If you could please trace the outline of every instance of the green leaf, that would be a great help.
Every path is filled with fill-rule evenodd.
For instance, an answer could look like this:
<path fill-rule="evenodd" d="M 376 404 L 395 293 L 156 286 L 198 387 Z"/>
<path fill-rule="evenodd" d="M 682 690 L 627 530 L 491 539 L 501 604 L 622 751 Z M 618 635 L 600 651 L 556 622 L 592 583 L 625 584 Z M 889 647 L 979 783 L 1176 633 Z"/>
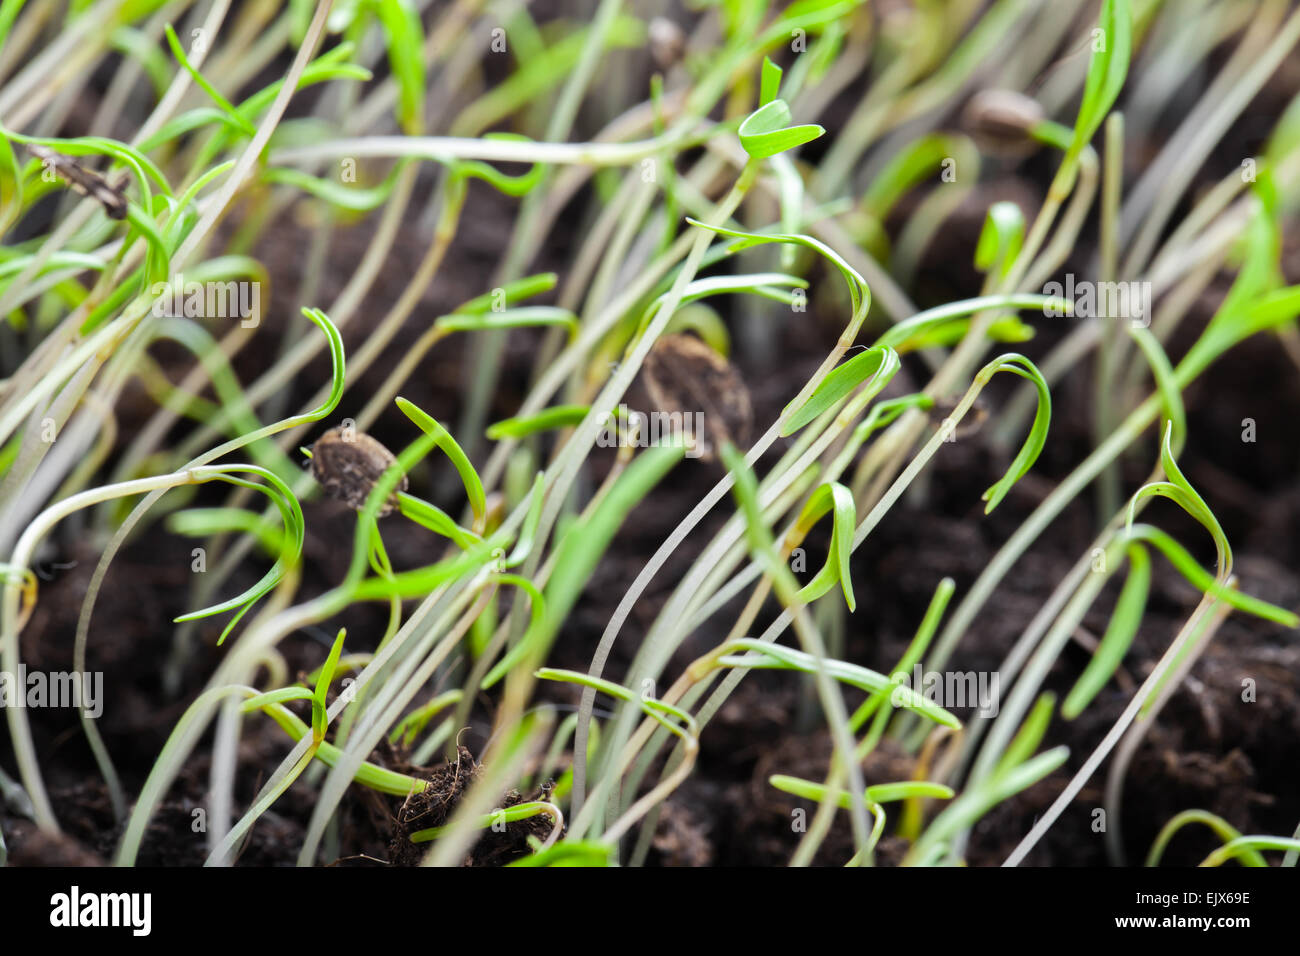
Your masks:
<path fill-rule="evenodd" d="M 443 511 L 430 503 L 406 493 L 398 493 L 398 509 L 404 516 L 426 528 L 452 540 L 463 550 L 481 542 L 481 537 L 463 528 L 453 519 Z"/>
<path fill-rule="evenodd" d="M 526 327 L 560 326 L 566 328 L 572 337 L 578 329 L 577 317 L 568 310 L 550 306 L 531 306 L 496 311 L 456 313 L 438 318 L 434 327 L 447 331 L 480 331 Z"/>
<path fill-rule="evenodd" d="M 622 685 L 584 673 L 562 669 L 542 668 L 534 675 L 540 679 L 574 683 L 591 688 L 615 698 L 630 703 L 637 703 L 645 713 L 678 737 L 696 736 L 696 722 L 686 711 L 657 699 L 638 694 Z M 679 721 L 680 725 L 664 718 L 665 713 Z"/>
<path fill-rule="evenodd" d="M 789 107 L 783 100 L 777 99 L 768 103 L 749 115 L 740 125 L 738 132 L 742 147 L 754 159 L 766 158 L 795 148 L 822 136 L 825 131 L 820 125 L 812 124 L 790 127 L 791 115 Z"/>
<path fill-rule="evenodd" d="M 1041 373 L 1030 360 L 1018 354 L 1008 353 L 988 364 L 976 377 L 986 382 L 998 371 L 1008 371 L 1028 379 L 1034 383 L 1038 394 L 1038 405 L 1034 421 L 1027 439 L 1003 478 L 984 492 L 983 498 L 987 503 L 985 514 L 991 512 L 1015 484 L 1033 466 L 1045 443 L 1051 416 L 1051 400 L 1050 391 Z"/>
<path fill-rule="evenodd" d="M 346 629 L 341 628 L 338 633 L 325 662 L 320 671 L 312 698 L 312 719 L 313 739 L 318 743 L 324 739 L 328 721 L 326 704 L 328 691 L 337 667 L 346 635 Z"/>
<path fill-rule="evenodd" d="M 1204 500 L 1196 491 L 1177 466 L 1172 447 L 1174 423 L 1170 420 L 1166 425 L 1161 451 L 1162 469 L 1170 480 L 1165 482 L 1151 482 L 1137 490 L 1130 501 L 1126 523 L 1126 527 L 1131 527 L 1136 516 L 1137 505 L 1144 499 L 1156 495 L 1172 499 L 1209 532 L 1215 544 L 1218 559 L 1219 577 L 1225 577 L 1230 573 L 1233 559 L 1231 547 L 1226 535 L 1217 518 Z"/>
<path fill-rule="evenodd" d="M 491 812 L 480 817 L 476 824 L 478 828 L 485 829 L 500 823 L 508 824 L 543 814 L 549 814 L 555 809 L 552 804 L 538 801 L 520 803 Z M 416 844 L 429 842 L 440 837 L 452 829 L 450 824 L 416 831 L 409 834 L 409 841 Z"/>
<path fill-rule="evenodd" d="M 974 262 L 977 269 L 984 272 L 993 271 L 1000 278 L 1005 278 L 1021 250 L 1025 233 L 1025 223 L 1024 214 L 1015 202 L 1003 201 L 990 205 L 977 244 Z"/>
<path fill-rule="evenodd" d="M 303 686 L 281 688 L 258 695 L 247 700 L 241 706 L 241 710 L 247 714 L 272 704 L 278 704 L 292 700 L 303 699 L 309 700 L 313 699 L 313 693 Z"/>
<path fill-rule="evenodd" d="M 893 377 L 901 366 L 897 353 L 893 349 L 878 346 L 857 354 L 831 371 L 817 387 L 807 401 L 794 413 L 789 405 L 782 413 L 790 416 L 782 428 L 781 436 L 789 436 L 813 421 L 870 379 L 869 391 L 878 394 Z"/>
<path fill-rule="evenodd" d="M 462 480 L 475 521 L 475 526 L 480 527 L 486 515 L 486 497 L 480 477 L 459 445 L 447 430 L 425 412 L 404 398 L 398 397 L 395 402 L 401 411 L 423 431 L 434 439 L 435 444 L 443 451 L 452 462 Z"/>
<path fill-rule="evenodd" d="M 782 69 L 765 55 L 762 68 L 759 107 L 766 106 L 777 98 L 783 73 Z"/>
<path fill-rule="evenodd" d="M 1053 693 L 1045 692 L 1038 697 L 1033 708 L 1015 736 L 1001 756 L 990 776 L 997 777 L 1006 774 L 1016 767 L 1021 765 L 1033 755 L 1044 736 L 1049 725 L 1056 698 Z"/>
<path fill-rule="evenodd" d="M 1062 716 L 1067 720 L 1073 720 L 1079 716 L 1115 673 L 1135 637 L 1144 612 L 1149 592 L 1151 576 L 1150 558 L 1145 548 L 1135 543 L 1127 547 L 1130 570 L 1105 632 L 1086 668 L 1071 690 L 1062 707 Z"/>
<path fill-rule="evenodd" d="M 594 841 L 560 841 L 551 847 L 507 864 L 508 867 L 609 867 L 612 847 L 608 844 Z"/>
<path fill-rule="evenodd" d="M 205 537 L 233 531 L 253 535 L 266 552 L 274 554 L 283 548 L 283 536 L 279 528 L 266 522 L 260 513 L 238 508 L 213 507 L 209 508 L 191 508 L 175 512 L 167 516 L 166 522 L 169 532 L 192 537 Z"/>
<path fill-rule="evenodd" d="M 1132 326 L 1128 330 L 1150 364 L 1165 413 L 1174 427 L 1175 444 L 1181 449 L 1187 435 L 1186 413 L 1179 384 L 1175 373 L 1161 344 L 1146 327 Z"/>
<path fill-rule="evenodd" d="M 1115 102 L 1125 82 L 1131 57 L 1132 14 L 1129 0 L 1104 0 L 1100 14 L 1098 30 L 1093 35 L 1100 43 L 1095 43 L 1069 153 L 1076 156 L 1092 138 Z"/>
<path fill-rule="evenodd" d="M 927 781 L 908 781 L 867 786 L 863 799 L 868 803 L 882 803 L 921 798 L 950 799 L 956 794 L 952 789 L 944 785 Z M 769 777 L 769 784 L 779 790 L 820 804 L 829 791 L 824 785 L 792 776 L 776 774 Z M 842 809 L 850 809 L 852 800 L 849 791 L 839 790 L 836 796 L 836 805 Z"/>
<path fill-rule="evenodd" d="M 1239 838 L 1243 835 L 1221 817 L 1203 810 L 1194 809 L 1181 812 L 1171 819 L 1161 830 L 1153 844 L 1145 863 L 1147 867 L 1157 866 L 1166 846 L 1178 830 L 1189 823 L 1201 823 L 1210 827 L 1226 844 Z M 1244 865 L 1255 867 L 1264 867 L 1268 865 L 1264 857 L 1253 848 L 1242 854 L 1246 859 Z"/>
<path fill-rule="evenodd" d="M 1157 547 L 1183 576 L 1198 589 L 1215 598 L 1224 601 L 1237 609 L 1290 628 L 1300 627 L 1300 618 L 1295 613 L 1242 593 L 1234 588 L 1223 586 L 1204 570 L 1178 542 L 1165 532 L 1151 525 L 1135 524 L 1126 529 L 1124 537 L 1129 540 L 1145 540 Z"/>
<path fill-rule="evenodd" d="M 413 793 L 422 792 L 427 785 L 424 781 L 366 762 L 359 767 L 353 779 L 357 782 L 376 791 L 399 797 L 407 797 Z M 274 702 L 262 704 L 262 708 L 296 743 L 311 731 L 301 720 L 282 706 Z M 334 767 L 340 763 L 344 751 L 326 741 L 320 741 L 314 756 L 327 766 Z"/>
<path fill-rule="evenodd" d="M 560 428 L 576 426 L 586 417 L 590 410 L 590 405 L 560 405 L 550 407 L 532 416 L 509 418 L 490 425 L 485 432 L 489 439 L 498 440 L 505 438 L 517 439 L 539 432 Z"/>
<path fill-rule="evenodd" d="M 1071 315 L 1075 305 L 1070 299 L 1032 294 L 1014 294 L 982 296 L 944 305 L 920 312 L 888 329 L 874 344 L 875 348 L 888 347 L 902 351 L 915 349 L 916 338 L 957 318 L 990 309 L 1055 309 Z"/>
<path fill-rule="evenodd" d="M 257 130 L 245 117 L 241 115 L 229 101 L 223 97 L 191 63 L 170 22 L 165 27 L 167 41 L 175 58 L 191 76 L 199 87 L 204 90 L 222 112 L 249 137 L 255 136 Z"/>
<path fill-rule="evenodd" d="M 946 842 L 959 832 L 970 828 L 990 809 L 1008 798 L 1033 785 L 1060 767 L 1068 757 L 1069 751 L 1064 745 L 1043 753 L 999 775 L 991 775 L 961 795 L 944 809 L 930 824 L 903 860 L 908 865 L 930 859 L 935 852 L 943 849 Z"/>
<path fill-rule="evenodd" d="M 557 273 L 549 272 L 528 276 L 509 282 L 498 288 L 469 300 L 455 309 L 453 315 L 460 316 L 475 315 L 498 309 L 503 310 L 517 302 L 551 290 L 556 285 L 558 278 Z"/>
<path fill-rule="evenodd" d="M 290 185 L 342 209 L 359 212 L 372 210 L 387 201 L 396 183 L 402 168 L 406 165 L 405 161 L 398 161 L 383 182 L 371 187 L 365 187 L 337 182 L 333 179 L 316 177 L 296 169 L 289 168 L 269 167 L 263 170 L 261 175 L 264 182 Z"/>
<path fill-rule="evenodd" d="M 862 211 L 878 222 L 882 223 L 901 198 L 914 187 L 932 177 L 935 169 L 958 151 L 954 144 L 954 137 L 942 134 L 928 134 L 902 148 L 874 178 L 863 195 L 860 205 Z"/>
<path fill-rule="evenodd" d="M 961 727 L 960 721 L 953 715 L 911 688 L 897 684 L 884 675 L 870 669 L 838 660 L 829 659 L 824 662 L 828 674 L 836 680 L 869 692 L 884 692 L 888 694 L 893 705 L 911 710 L 937 723 L 957 729 Z M 732 647 L 751 652 L 745 655 L 729 654 L 718 658 L 718 666 L 792 670 L 813 674 L 817 672 L 817 661 L 811 654 L 781 645 L 747 638 L 729 642 Z"/>
<path fill-rule="evenodd" d="M 272 499 L 280 513 L 285 530 L 282 551 L 273 567 L 255 584 L 237 596 L 221 603 L 174 618 L 175 623 L 201 619 L 237 609 L 236 613 L 223 630 L 217 643 L 221 644 L 252 605 L 276 586 L 290 567 L 295 566 L 300 559 L 305 533 L 305 524 L 299 503 L 292 491 L 279 477 L 264 468 L 249 465 L 233 466 L 204 466 L 190 469 L 198 483 L 214 480 L 219 480 L 260 492 Z M 235 477 L 242 472 L 261 477 L 266 484 Z"/>
<path fill-rule="evenodd" d="M 23 208 L 24 200 L 24 178 L 8 136 L 0 135 L 0 210 L 0 237 L 3 237 L 17 220 Z"/>
<path fill-rule="evenodd" d="M 424 33 L 420 17 L 415 7 L 405 0 L 372 0 L 372 5 L 388 37 L 388 56 L 392 74 L 397 83 L 399 94 L 398 117 L 407 135 L 418 135 L 423 127 L 423 114 L 426 83 L 423 55 Z"/>
<path fill-rule="evenodd" d="M 530 494 L 530 504 L 514 548 L 506 563 L 506 567 L 514 567 L 525 561 L 531 553 L 536 541 L 544 501 L 545 479 L 544 473 L 539 472 L 534 479 Z"/>
<path fill-rule="evenodd" d="M 419 734 L 438 713 L 461 700 L 464 693 L 459 689 L 452 689 L 437 696 L 401 719 L 389 734 L 389 742 L 396 745 L 399 740 L 407 747 L 412 746 Z"/>
<path fill-rule="evenodd" d="M 830 552 L 821 570 L 796 596 L 807 603 L 824 595 L 838 580 L 842 587 L 848 609 L 852 612 L 857 609 L 850 576 L 850 562 L 853 538 L 856 527 L 856 508 L 851 490 L 837 481 L 821 485 L 813 492 L 798 519 L 797 527 L 806 533 L 828 510 L 833 510 L 833 522 Z"/>

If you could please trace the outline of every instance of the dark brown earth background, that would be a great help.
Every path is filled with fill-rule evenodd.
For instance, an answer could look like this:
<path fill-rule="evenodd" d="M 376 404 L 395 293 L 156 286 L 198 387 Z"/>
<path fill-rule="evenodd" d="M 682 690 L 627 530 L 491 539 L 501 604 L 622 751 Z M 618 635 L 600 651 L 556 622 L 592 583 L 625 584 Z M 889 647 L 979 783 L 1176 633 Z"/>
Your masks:
<path fill-rule="evenodd" d="M 1246 833 L 1292 833 L 1300 815 L 1300 635 L 1259 619 L 1232 615 L 1145 738 L 1127 775 L 1121 824 L 1128 863 L 1141 863 L 1161 825 L 1186 808 L 1210 809 Z M 926 497 L 906 496 L 853 557 L 859 608 L 849 620 L 846 658 L 886 672 L 902 654 L 943 575 L 956 579 L 958 600 L 1018 524 L 1091 449 L 1091 366 L 1079 366 L 1054 392 L 1054 416 L 1044 456 L 991 516 L 984 516 L 980 494 L 1007 466 L 975 433 L 944 447 L 929 470 Z M 1256 335 L 1211 367 L 1186 393 L 1190 433 L 1181 466 L 1217 514 L 1234 548 L 1241 589 L 1286 608 L 1300 606 L 1300 377 L 1274 338 Z M 804 686 L 780 675 L 753 671 L 703 734 L 697 770 L 663 807 L 650 863 L 666 865 L 781 865 L 799 840 L 790 827 L 791 798 L 766 784 L 772 772 L 821 779 L 831 751 Z M 164 696 L 160 672 L 171 651 L 173 617 L 187 611 L 190 542 L 153 525 L 121 553 L 106 579 L 90 635 L 88 668 L 105 672 L 105 708 L 99 726 L 129 793 L 137 793 L 168 735 L 223 653 L 214 645 L 222 623 L 205 622 L 179 697 Z M 45 838 L 28 822 L 0 808 L 12 865 L 110 861 L 120 832 L 73 710 L 29 712 L 63 838 Z M 689 461 L 678 467 L 628 519 L 561 634 L 549 665 L 584 670 L 623 590 L 667 535 L 722 474 L 718 464 Z M 1079 497 L 1013 570 L 959 646 L 949 669 L 992 671 L 1075 560 L 1089 548 L 1097 523 L 1091 491 Z M 518 204 L 475 182 L 453 249 L 416 313 L 382 360 L 350 386 L 334 418 L 354 415 L 431 319 L 489 288 Z M 471 777 L 490 722 L 491 700 L 482 700 L 455 765 L 420 769 L 436 782 L 432 806 L 412 807 L 355 787 L 342 805 L 341 863 L 418 863 L 402 834 L 441 822 Z M 912 293 L 921 307 L 980 294 L 972 255 L 986 208 L 996 199 L 1017 198 L 1032 219 L 1055 166 L 1048 157 L 986 165 L 985 180 L 932 243 Z M 998 865 L 1063 788 L 1130 698 L 1114 680 L 1073 724 L 1055 717 L 1042 746 L 1068 744 L 1071 759 L 1050 778 L 995 809 L 976 827 L 967 853 L 970 865 Z M 788 318 L 777 330 L 780 361 L 770 364 L 740 348 L 734 359 L 751 393 L 757 427 L 772 421 L 834 344 L 844 318 L 817 289 L 841 280 L 820 267 L 811 275 L 810 312 Z M 70 670 L 77 613 L 98 556 L 66 525 L 56 530 L 54 560 L 76 566 L 53 571 L 22 639 L 22 659 L 32 669 Z M 198 866 L 206 856 L 205 835 L 191 832 L 192 811 L 205 803 L 211 739 L 202 744 L 151 827 L 139 863 Z M 1140 682 L 1174 637 L 1199 595 L 1159 560 L 1146 617 L 1123 668 L 1125 680 Z M 338 582 L 348 559 L 355 518 L 339 502 L 307 501 L 302 600 Z M 1300 65 L 1293 60 L 1266 86 L 1203 169 L 1203 188 L 1254 154 L 1300 83 Z M 1105 865 L 1104 839 L 1091 830 L 1091 811 L 1102 804 L 1103 768 L 1029 856 L 1032 865 Z M 606 674 L 616 680 L 676 582 L 731 511 L 728 499 L 708 517 L 656 577 L 615 646 Z M 469 378 L 467 338 L 440 343 L 401 393 L 442 421 L 457 421 Z M 312 808 L 312 791 L 300 781 L 259 821 L 238 860 L 241 865 L 292 865 Z M 267 332 L 285 328 L 311 225 L 289 216 L 265 233 L 255 251 L 272 273 Z M 244 723 L 236 797 L 247 804 L 290 747 L 272 721 L 253 718 Z M 491 417 L 512 416 L 527 393 L 540 333 L 512 332 Z M 372 323 L 392 304 L 428 243 L 411 222 L 366 307 Z M 394 516 L 380 525 L 395 566 L 428 563 L 429 533 Z M 580 195 L 529 271 L 565 271 L 578 240 Z M 1169 346 L 1175 363 L 1205 325 L 1232 280 L 1226 273 L 1212 284 Z M 485 837 L 472 862 L 494 866 L 520 855 L 533 820 Z M 1204 533 L 1165 503 L 1148 512 L 1209 567 L 1214 553 Z M 1192 827 L 1179 833 L 1164 855 L 1167 864 L 1194 865 L 1218 844 L 1211 833 Z M 331 637 L 324 630 L 293 635 L 280 646 L 294 671 L 315 667 Z M 455 488 L 426 463 L 411 476 L 411 491 L 450 511 L 460 507 Z M 912 758 L 885 745 L 867 765 L 867 783 L 909 779 Z M 339 229 L 331 249 L 344 278 L 370 239 L 365 222 Z M 386 607 L 352 607 L 339 621 L 365 650 L 366 635 L 382 633 Z M 1066 694 L 1089 657 L 1083 646 L 1071 644 L 1054 667 L 1046 688 Z M 1157 455 L 1153 432 L 1122 462 L 1127 492 L 1145 480 Z M 328 359 L 318 358 L 295 381 L 291 404 L 303 407 L 329 375 Z M 139 389 L 118 409 L 123 447 L 153 408 Z M 1040 333 L 1021 350 L 1038 360 L 1067 332 L 1069 320 L 1034 321 Z M 243 351 L 236 368 L 245 383 L 273 364 L 278 341 Z M 371 432 L 389 448 L 403 448 L 415 435 L 394 409 Z M 692 638 L 669 674 L 722 638 L 723 613 Z M 817 860 L 841 863 L 853 853 L 847 825 L 836 827 Z M 1103 631 L 1118 588 L 1113 581 L 1083 625 L 1094 636 Z M 1095 252 L 1095 221 L 1062 271 L 1083 273 Z M 1287 282 L 1300 282 L 1300 238 L 1290 222 L 1284 261 Z M 1129 144 L 1129 179 L 1181 117 L 1151 141 Z M 161 345 L 152 351 L 175 381 L 193 360 Z M 854 104 L 847 94 L 820 120 L 832 135 Z M 368 332 L 364 315 L 344 333 L 347 349 L 355 352 Z M 902 841 L 886 836 L 877 862 L 897 862 Z M 999 409 L 1010 392 L 996 379 L 984 398 Z M 385 749 L 371 759 L 403 769 L 407 755 Z M 225 585 L 232 594 L 262 574 L 258 565 Z M 813 568 L 828 543 L 824 534 L 807 545 Z M 14 766 L 6 730 L 0 733 L 0 764 Z M 578 694 L 550 688 L 559 706 L 576 706 Z M 1243 678 L 1257 682 L 1257 701 L 1241 701 Z M 1242 442 L 1242 421 L 1256 422 L 1256 442 Z M 321 289 L 323 302 L 338 293 L 342 279 Z M 591 460 L 599 473 L 610 461 L 599 449 Z M 904 369 L 919 378 L 924 368 L 905 356 Z M 1202 91 L 1193 83 L 1178 96 L 1192 100 Z M 575 139 L 597 132 L 580 121 Z M 75 113 L 62 135 L 77 134 Z"/>

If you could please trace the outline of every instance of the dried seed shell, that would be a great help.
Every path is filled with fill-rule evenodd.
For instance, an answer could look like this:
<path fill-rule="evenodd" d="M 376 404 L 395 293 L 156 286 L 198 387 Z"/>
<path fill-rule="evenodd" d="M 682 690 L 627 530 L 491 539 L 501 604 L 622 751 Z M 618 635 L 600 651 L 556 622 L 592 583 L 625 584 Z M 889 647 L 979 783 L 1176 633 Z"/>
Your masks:
<path fill-rule="evenodd" d="M 81 195 L 94 199 L 102 205 L 109 217 L 118 220 L 124 220 L 128 213 L 127 201 L 122 188 L 111 183 L 98 173 L 83 166 L 71 158 L 36 144 L 29 144 L 26 148 L 48 168 L 59 176 Z"/>
<path fill-rule="evenodd" d="M 328 496 L 344 502 L 356 511 L 362 508 L 375 484 L 386 469 L 396 461 L 395 456 L 382 444 L 370 436 L 344 425 L 330 430 L 320 437 L 312 447 L 311 469 L 313 476 Z M 378 516 L 390 514 L 397 506 L 397 493 L 406 491 L 408 484 L 407 477 L 402 475 L 392 495 L 379 509 Z"/>
<path fill-rule="evenodd" d="M 671 334 L 660 338 L 647 356 L 643 366 L 643 376 L 649 396 L 661 414 L 679 415 L 688 437 L 694 440 L 693 454 L 707 461 L 713 460 L 719 447 L 728 441 L 741 448 L 749 444 L 753 413 L 749 393 L 739 373 L 720 355 L 698 338 L 687 334 Z M 695 421 L 703 424 L 696 434 Z"/>
<path fill-rule="evenodd" d="M 1028 155 L 1038 149 L 1040 144 L 1031 137 L 1031 130 L 1045 119 L 1044 110 L 1038 102 L 1018 92 L 998 89 L 980 91 L 968 102 L 963 112 L 963 127 L 968 130 L 982 151 L 988 155 L 1015 157 Z"/>
<path fill-rule="evenodd" d="M 683 55 L 686 43 L 686 37 L 680 26 L 668 18 L 657 16 L 652 18 L 648 26 L 647 35 L 651 54 L 658 68 L 667 69 L 677 62 Z"/>

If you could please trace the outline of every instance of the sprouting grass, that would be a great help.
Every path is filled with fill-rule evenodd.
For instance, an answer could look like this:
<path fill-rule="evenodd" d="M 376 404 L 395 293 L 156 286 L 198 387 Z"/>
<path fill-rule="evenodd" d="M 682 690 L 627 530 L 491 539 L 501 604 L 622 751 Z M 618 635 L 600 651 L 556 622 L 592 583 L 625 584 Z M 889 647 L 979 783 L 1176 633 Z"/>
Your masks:
<path fill-rule="evenodd" d="M 312 866 L 337 857 L 340 802 L 355 785 L 403 799 L 426 789 L 425 776 L 386 767 L 377 747 L 398 745 L 418 763 L 456 759 L 459 731 L 473 721 L 490 726 L 477 774 L 443 823 L 408 834 L 430 863 L 458 864 L 487 829 L 546 818 L 551 834 L 523 845 L 517 865 L 641 864 L 663 807 L 695 771 L 714 716 L 754 669 L 800 684 L 833 748 L 819 780 L 775 772 L 770 787 L 818 808 L 790 843 L 794 865 L 825 858 L 833 830 L 852 838 L 837 864 L 872 865 L 886 831 L 906 840 L 905 865 L 964 862 L 975 824 L 1066 765 L 1068 747 L 1048 744 L 1057 725 L 1090 713 L 1131 654 L 1156 576 L 1176 572 L 1202 596 L 1155 666 L 1008 860 L 1020 863 L 1106 764 L 1107 847 L 1115 858 L 1128 758 L 1230 612 L 1296 629 L 1296 613 L 1251 596 L 1209 493 L 1194 488 L 1178 461 L 1197 441 L 1185 404 L 1189 386 L 1251 335 L 1299 342 L 1300 291 L 1281 277 L 1282 228 L 1300 204 L 1300 96 L 1275 123 L 1250 180 L 1192 191 L 1214 145 L 1300 39 L 1300 14 L 1267 0 L 1265 26 L 1246 31 L 1204 111 L 1185 119 L 1146 177 L 1124 181 L 1125 142 L 1156 137 L 1151 98 L 1172 88 L 1142 51 L 1180 26 L 1175 0 L 1103 0 L 1094 31 L 1033 4 L 962 5 L 961 30 L 932 21 L 944 4 L 918 6 L 910 43 L 859 0 L 701 3 L 681 44 L 642 86 L 651 26 L 633 3 L 603 0 L 593 18 L 536 23 L 527 4 L 393 0 L 331 5 L 130 5 L 98 0 L 51 20 L 18 2 L 0 5 L 0 425 L 0 670 L 13 672 L 42 587 L 35 574 L 43 542 L 73 520 L 99 556 L 71 641 L 76 669 L 117 624 L 100 607 L 127 542 L 179 533 L 209 556 L 177 620 L 143 622 L 167 637 L 160 682 L 177 695 L 199 639 L 221 647 L 137 791 L 128 790 L 93 719 L 80 720 L 123 832 L 115 862 L 136 862 L 150 823 L 211 732 L 207 862 L 223 866 L 290 786 L 313 791 L 297 862 Z M 1039 461 L 1064 410 L 1061 379 L 1096 352 L 1090 453 L 1030 511 L 969 588 L 944 578 L 896 671 L 883 674 L 847 657 L 844 628 L 877 619 L 850 567 L 905 496 L 925 507 L 928 468 L 980 403 L 1002 459 L 973 515 L 1004 509 Z M 784 373 L 772 326 L 787 322 L 816 341 L 813 303 L 835 323 L 834 343 L 807 379 L 779 378 L 783 408 L 737 445 L 721 443 L 706 493 L 620 590 L 585 670 L 553 666 L 586 589 L 658 488 L 697 466 L 681 441 L 640 448 L 636 422 L 615 418 L 619 449 L 602 456 L 597 442 L 659 341 L 689 331 L 724 358 L 736 342 Z M 996 716 L 964 718 L 903 682 L 915 666 L 941 672 L 1025 551 L 1076 501 L 1097 506 L 1097 537 L 1047 596 L 997 670 L 1005 695 Z M 960 204 L 978 196 L 990 128 L 1007 146 L 1050 156 L 1051 178 L 1039 209 L 991 202 L 969 260 L 983 280 L 978 296 L 918 308 L 918 263 Z M 301 457 L 347 411 L 344 426 L 402 437 L 362 487 L 344 575 L 311 589 L 303 504 L 320 493 Z M 1150 327 L 1080 317 L 1045 357 L 1025 357 L 1037 328 L 1078 311 L 1048 284 L 1079 247 L 1096 208 L 1099 252 L 1087 280 L 1146 282 L 1157 306 Z M 17 775 L 0 774 L 5 797 L 47 831 L 59 830 L 59 807 L 24 709 L 4 709 Z M 1268 864 L 1264 852 L 1300 850 L 1295 837 L 1244 834 L 1218 815 L 1191 809 L 1171 819 L 1149 852 L 1154 865 L 1187 824 L 1207 825 L 1223 843 L 1204 863 Z M 448 254 L 466 239 L 473 189 L 505 209 L 499 258 L 474 276 L 455 275 Z M 1097 649 L 1057 706 L 1047 678 L 1113 576 L 1124 578 Z M 234 799 L 239 737 L 269 717 L 288 747 L 248 807 Z M 254 314 L 165 313 L 185 280 L 260 291 Z M 1139 517 L 1154 497 L 1168 498 L 1209 535 L 1217 561 L 1208 571 L 1181 540 Z M 947 124 L 974 84 L 1036 95 L 968 132 Z M 517 408 L 492 422 L 506 342 L 528 335 L 533 363 Z M 455 407 L 433 410 L 408 399 L 454 345 L 466 371 Z M 281 646 L 298 632 L 338 633 L 303 684 L 291 681 Z M 868 784 L 863 771 L 886 737 L 914 759 L 916 778 Z M 646 628 L 627 621 L 673 556 L 692 560 Z M 1190 307 L 1216 271 L 1230 272 L 1233 285 L 1200 335 L 1190 334 Z M 296 215 L 316 224 L 307 246 L 273 261 L 261 239 Z M 342 277 L 329 275 L 345 228 L 364 228 L 368 244 Z M 365 603 L 381 607 L 374 633 L 344 633 L 336 618 Z M 152 404 L 144 420 L 123 433 L 118 414 L 137 383 Z M 810 572 L 792 563 L 819 528 L 830 545 Z M 1150 461 L 1151 479 L 1128 488 L 1118 465 L 1124 457 Z M 1026 380 L 1007 402 L 982 395 L 994 378 Z M 389 546 L 417 540 L 423 564 L 395 565 Z M 423 242 L 410 274 L 392 265 L 410 234 Z M 177 342 L 189 357 L 166 365 L 152 347 Z M 847 113 L 830 108 L 844 87 L 862 90 Z M 429 474 L 441 507 L 413 492 Z M 329 375 L 312 381 L 312 360 L 329 354 Z M 580 705 L 560 719 L 565 684 Z M 1194 340 L 1174 361 L 1175 332 Z M 112 63 L 109 90 L 91 84 Z"/>

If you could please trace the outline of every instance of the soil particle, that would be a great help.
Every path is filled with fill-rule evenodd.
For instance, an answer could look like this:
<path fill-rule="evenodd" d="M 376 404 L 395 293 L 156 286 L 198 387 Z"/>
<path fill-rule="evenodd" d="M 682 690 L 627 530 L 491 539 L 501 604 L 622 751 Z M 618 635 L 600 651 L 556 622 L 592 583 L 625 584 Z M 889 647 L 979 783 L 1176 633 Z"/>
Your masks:
<path fill-rule="evenodd" d="M 447 824 L 464 794 L 482 774 L 482 767 L 466 747 L 460 745 L 456 759 L 433 768 L 424 775 L 427 785 L 424 790 L 407 798 L 394 818 L 389 846 L 389 862 L 396 866 L 418 866 L 430 848 L 427 843 L 411 843 L 411 834 Z M 521 820 L 485 828 L 463 861 L 464 866 L 501 866 L 532 853 L 529 836 L 545 841 L 554 825 L 547 815 L 539 815 Z M 550 788 L 549 784 L 537 793 L 526 798 L 517 790 L 507 791 L 500 804 L 500 808 L 507 808 L 528 800 L 547 800 Z"/>

